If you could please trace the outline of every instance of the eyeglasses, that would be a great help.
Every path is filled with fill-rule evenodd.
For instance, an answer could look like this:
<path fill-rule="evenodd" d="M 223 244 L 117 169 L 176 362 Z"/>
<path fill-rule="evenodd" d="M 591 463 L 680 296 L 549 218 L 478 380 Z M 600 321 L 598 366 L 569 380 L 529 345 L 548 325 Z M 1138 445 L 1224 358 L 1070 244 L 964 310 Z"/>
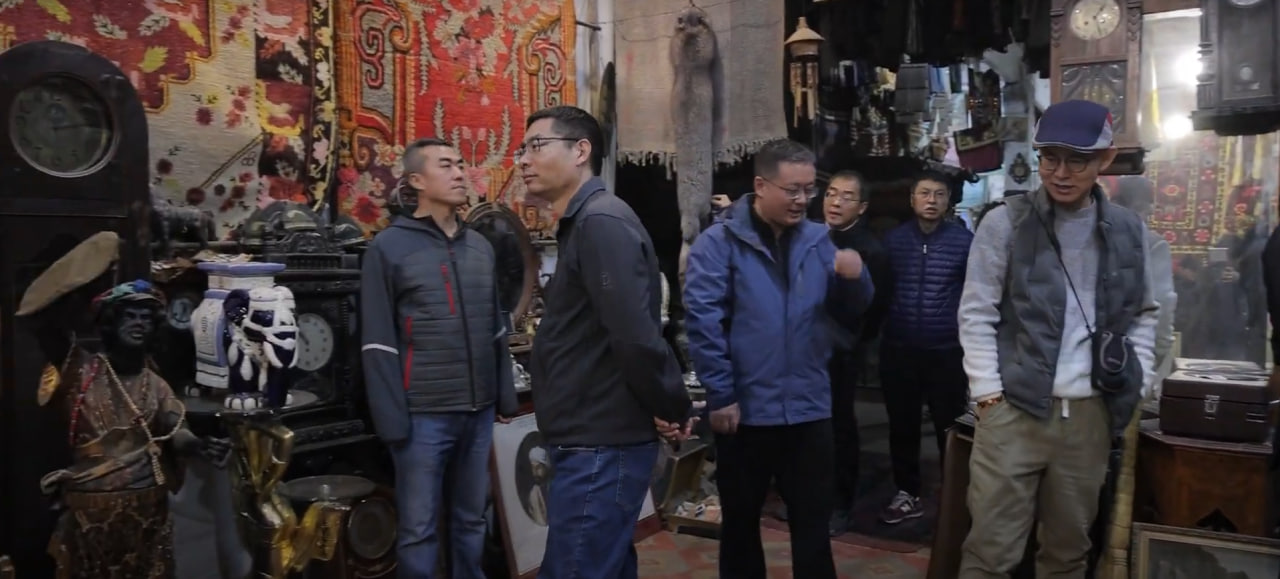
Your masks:
<path fill-rule="evenodd" d="M 537 153 L 547 144 L 554 141 L 569 142 L 576 142 L 584 139 L 573 137 L 537 137 L 521 145 L 514 153 L 514 160 L 519 161 L 519 159 L 529 152 Z"/>
<path fill-rule="evenodd" d="M 861 202 L 860 198 L 850 193 L 841 193 L 833 191 L 828 191 L 826 195 L 826 199 L 840 202 L 842 204 L 855 204 Z"/>
<path fill-rule="evenodd" d="M 1086 170 L 1094 158 L 1085 156 L 1067 156 L 1065 160 L 1066 167 L 1070 173 L 1080 173 Z M 1039 163 L 1041 168 L 1050 172 L 1055 172 L 1062 163 L 1063 165 L 1064 159 L 1060 157 L 1052 155 L 1048 156 L 1041 154 L 1038 155 Z"/>
<path fill-rule="evenodd" d="M 812 185 L 801 187 L 792 187 L 790 188 L 784 187 L 766 178 L 761 177 L 761 179 L 784 192 L 786 198 L 793 201 L 802 199 L 806 201 L 812 200 L 817 194 L 817 189 Z"/>
<path fill-rule="evenodd" d="M 924 200 L 936 199 L 943 200 L 949 198 L 949 192 L 944 190 L 936 190 L 932 191 L 924 190 L 919 190 L 917 191 L 913 191 L 913 195 L 918 198 Z"/>

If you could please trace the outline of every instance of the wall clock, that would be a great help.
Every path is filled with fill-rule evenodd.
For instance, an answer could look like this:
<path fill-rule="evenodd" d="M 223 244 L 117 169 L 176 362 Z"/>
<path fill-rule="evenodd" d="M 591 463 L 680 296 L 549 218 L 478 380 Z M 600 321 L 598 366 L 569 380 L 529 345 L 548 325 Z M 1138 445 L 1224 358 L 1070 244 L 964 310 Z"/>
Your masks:
<path fill-rule="evenodd" d="M 1073 8 L 1070 17 L 1070 31 L 1080 39 L 1088 41 L 1099 40 L 1108 36 L 1116 30 L 1122 20 L 1122 12 L 1115 0 L 1080 0 Z"/>
<path fill-rule="evenodd" d="M 1142 0 L 1053 0 L 1050 12 L 1051 66 L 1051 101 L 1056 102 L 1074 99 L 1090 100 L 1107 106 L 1112 115 L 1115 147 L 1119 150 L 1116 159 L 1106 173 L 1111 174 L 1142 174 L 1144 153 L 1138 131 L 1140 59 L 1142 20 Z"/>
<path fill-rule="evenodd" d="M 1202 67 L 1197 89 L 1197 110 L 1192 113 L 1193 126 L 1198 130 L 1211 130 L 1224 135 L 1260 134 L 1280 129 L 1280 61 L 1276 56 L 1277 44 L 1274 31 L 1280 23 L 1280 8 L 1275 0 L 1201 0 L 1201 26 L 1200 51 Z"/>
<path fill-rule="evenodd" d="M 308 372 L 316 371 L 324 367 L 329 361 L 333 354 L 335 345 L 335 339 L 333 328 L 325 318 L 319 314 L 307 312 L 297 316 L 298 334 L 297 367 L 302 370 Z"/>

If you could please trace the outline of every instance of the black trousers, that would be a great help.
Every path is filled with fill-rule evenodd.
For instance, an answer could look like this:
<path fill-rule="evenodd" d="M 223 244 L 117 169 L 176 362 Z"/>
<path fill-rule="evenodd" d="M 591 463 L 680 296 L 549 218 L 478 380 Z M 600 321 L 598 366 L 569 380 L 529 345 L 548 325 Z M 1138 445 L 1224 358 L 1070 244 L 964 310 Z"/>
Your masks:
<path fill-rule="evenodd" d="M 857 418 L 854 410 L 856 389 L 858 385 L 865 349 L 856 351 L 835 351 L 829 364 L 832 402 L 832 426 L 834 437 L 834 479 L 833 510 L 851 510 L 856 499 L 859 475 L 860 443 Z"/>
<path fill-rule="evenodd" d="M 734 435 L 715 435 L 717 451 L 716 475 L 722 507 L 722 516 L 719 567 L 720 579 L 767 579 L 765 556 L 761 541 L 760 518 L 768 492 L 773 481 L 787 508 L 794 576 L 809 579 L 836 579 L 828 530 L 831 509 L 832 463 L 833 450 L 831 420 L 825 420 L 785 426 L 740 426 Z"/>
<path fill-rule="evenodd" d="M 936 439 L 940 456 L 944 452 L 947 429 L 968 409 L 968 382 L 963 366 L 963 351 L 960 347 L 941 349 L 917 349 L 881 343 L 881 384 L 890 427 L 890 450 L 894 480 L 899 490 L 918 497 L 921 492 L 921 477 L 920 460 L 922 436 L 922 407 L 927 402 L 935 428 Z"/>

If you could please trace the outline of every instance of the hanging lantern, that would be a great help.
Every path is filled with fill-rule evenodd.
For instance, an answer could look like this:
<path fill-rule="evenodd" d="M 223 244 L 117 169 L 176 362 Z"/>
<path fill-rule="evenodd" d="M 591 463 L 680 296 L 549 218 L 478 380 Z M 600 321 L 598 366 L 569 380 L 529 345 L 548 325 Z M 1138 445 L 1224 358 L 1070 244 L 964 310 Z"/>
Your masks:
<path fill-rule="evenodd" d="M 803 116 L 812 121 L 816 115 L 817 86 L 818 82 L 818 53 L 823 40 L 822 36 L 808 26 L 806 18 L 800 17 L 795 31 L 784 43 L 792 58 L 789 71 L 790 75 L 790 88 L 793 95 L 794 110 L 793 115 L 793 126 L 797 125 L 803 109 Z"/>

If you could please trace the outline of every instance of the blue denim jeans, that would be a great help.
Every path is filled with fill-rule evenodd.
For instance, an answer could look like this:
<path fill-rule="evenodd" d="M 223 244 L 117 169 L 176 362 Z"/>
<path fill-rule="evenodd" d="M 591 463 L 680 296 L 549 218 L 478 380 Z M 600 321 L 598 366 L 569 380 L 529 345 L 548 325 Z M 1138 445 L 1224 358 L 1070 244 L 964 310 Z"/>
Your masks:
<path fill-rule="evenodd" d="M 484 518 L 487 497 L 490 491 L 489 467 L 495 415 L 493 406 L 476 412 L 426 413 L 412 415 L 412 428 L 409 440 L 390 449 L 396 470 L 396 498 L 399 518 L 397 546 L 398 577 L 402 579 L 432 579 L 436 577 L 439 557 L 438 515 L 443 507 L 443 497 L 447 484 L 450 491 L 450 549 L 453 572 L 452 579 L 484 579 L 482 560 L 486 526 Z M 450 480 L 445 481 L 446 473 L 452 474 Z"/>
<path fill-rule="evenodd" d="M 605 447 L 554 447 L 551 453 L 553 475 L 548 496 L 548 539 L 538 579 L 637 579 L 638 572 L 633 537 L 641 509 L 650 490 L 650 482 L 659 452 L 658 442 L 638 445 Z"/>

